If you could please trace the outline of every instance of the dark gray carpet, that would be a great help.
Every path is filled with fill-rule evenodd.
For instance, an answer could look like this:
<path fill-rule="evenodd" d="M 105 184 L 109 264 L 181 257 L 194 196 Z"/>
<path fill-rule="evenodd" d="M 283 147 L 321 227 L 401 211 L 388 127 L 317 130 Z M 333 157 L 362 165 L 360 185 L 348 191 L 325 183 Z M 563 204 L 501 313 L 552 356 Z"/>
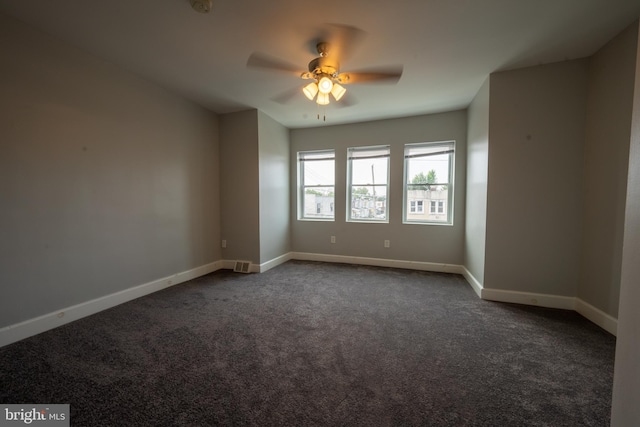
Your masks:
<path fill-rule="evenodd" d="M 71 403 L 72 426 L 271 425 L 320 426 L 348 425 L 361 426 L 411 425 L 442 426 L 608 426 L 616 339 L 574 312 L 480 301 L 462 276 L 372 267 L 293 261 L 262 274 L 244 275 L 223 270 L 142 298 L 0 349 L 0 403 Z"/>

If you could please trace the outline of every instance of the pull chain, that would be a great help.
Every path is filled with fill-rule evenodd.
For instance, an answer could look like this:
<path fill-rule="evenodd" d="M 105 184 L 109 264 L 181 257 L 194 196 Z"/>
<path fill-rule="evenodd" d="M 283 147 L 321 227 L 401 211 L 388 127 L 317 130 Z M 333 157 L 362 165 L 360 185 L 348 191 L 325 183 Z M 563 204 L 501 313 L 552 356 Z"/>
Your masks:
<path fill-rule="evenodd" d="M 323 113 L 322 111 L 323 121 L 326 122 L 326 106 L 323 105 L 322 107 Z M 320 104 L 316 104 L 317 106 L 317 120 L 320 120 Z"/>

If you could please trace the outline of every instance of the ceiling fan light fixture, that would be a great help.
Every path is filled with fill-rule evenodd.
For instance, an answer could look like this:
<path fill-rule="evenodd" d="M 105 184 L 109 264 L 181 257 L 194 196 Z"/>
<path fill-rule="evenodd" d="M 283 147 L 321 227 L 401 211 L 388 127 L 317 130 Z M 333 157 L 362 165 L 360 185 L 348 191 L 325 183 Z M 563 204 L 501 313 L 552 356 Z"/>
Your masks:
<path fill-rule="evenodd" d="M 331 92 L 331 93 L 337 102 L 338 101 L 343 97 L 346 92 L 346 89 L 342 86 L 336 83 L 334 83 Z"/>
<path fill-rule="evenodd" d="M 319 92 L 318 95 L 316 102 L 320 105 L 328 105 L 330 101 L 329 99 L 329 95 L 330 94 L 326 93 Z"/>
<path fill-rule="evenodd" d="M 306 97 L 310 100 L 313 100 L 318 92 L 318 86 L 316 82 L 312 82 L 303 88 L 303 92 Z"/>
<path fill-rule="evenodd" d="M 328 95 L 331 91 L 333 87 L 333 83 L 331 79 L 325 75 L 319 79 L 318 84 L 319 92 L 323 94 L 327 94 Z"/>

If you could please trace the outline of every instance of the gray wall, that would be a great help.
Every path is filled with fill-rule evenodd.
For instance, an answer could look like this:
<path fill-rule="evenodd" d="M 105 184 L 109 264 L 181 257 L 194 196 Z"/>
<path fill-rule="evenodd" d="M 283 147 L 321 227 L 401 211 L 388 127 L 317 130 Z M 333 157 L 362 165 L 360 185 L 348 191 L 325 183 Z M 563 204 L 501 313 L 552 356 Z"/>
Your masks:
<path fill-rule="evenodd" d="M 453 264 L 461 265 L 463 261 L 465 214 L 466 126 L 466 111 L 457 111 L 448 113 L 411 117 L 355 124 L 291 130 L 291 179 L 292 251 L 301 252 Z M 404 143 L 456 140 L 454 226 L 402 224 L 402 200 L 404 152 Z M 390 223 L 386 224 L 346 223 L 346 147 L 391 144 L 389 202 Z M 297 219 L 297 177 L 296 155 L 298 151 L 335 148 L 336 154 L 335 222 L 301 221 Z M 384 239 L 391 240 L 390 248 L 384 248 Z M 336 235 L 336 244 L 331 244 L 329 238 Z"/>
<path fill-rule="evenodd" d="M 260 263 L 260 215 L 259 192 L 258 110 L 248 110 L 242 112 L 220 115 L 220 153 L 221 161 L 220 168 L 221 190 L 221 217 L 222 239 L 227 240 L 227 248 L 222 250 L 222 255 L 225 260 L 246 260 L 255 263 Z"/>
<path fill-rule="evenodd" d="M 2 288 L 0 302 L 0 327 L 9 325 L 213 262 L 221 258 L 218 242 L 220 237 L 218 151 L 218 123 L 215 115 L 158 87 L 0 14 L 0 50 L 4 59 L 0 72 L 0 125 L 2 132 L 0 150 L 0 281 Z"/>
<path fill-rule="evenodd" d="M 490 86 L 489 143 L 486 248 L 484 287 L 490 288 L 567 296 L 575 296 L 577 291 L 581 247 L 583 152 L 587 75 L 587 60 L 578 60 L 491 74 Z"/>
<path fill-rule="evenodd" d="M 290 252 L 290 222 L 289 141 L 289 130 L 262 112 L 258 112 L 259 145 L 259 189 L 260 219 L 260 262 L 263 263 L 274 259 Z"/>
<path fill-rule="evenodd" d="M 490 79 L 487 79 L 469 106 L 468 113 L 467 159 L 466 182 L 466 216 L 464 258 L 464 265 L 474 278 L 482 285 L 484 281 L 486 231 L 488 170 L 489 133 Z"/>
<path fill-rule="evenodd" d="M 627 188 L 624 241 L 622 259 L 622 267 L 615 370 L 614 377 L 612 411 L 612 427 L 640 426 L 640 406 L 637 401 L 640 394 L 640 341 L 637 336 L 640 329 L 640 311 L 637 307 L 640 303 L 640 288 L 639 284 L 640 270 L 640 214 L 640 46 L 636 46 L 635 86 L 632 121 L 631 142 Z"/>
<path fill-rule="evenodd" d="M 634 85 L 637 36 L 637 24 L 634 24 L 611 41 L 589 59 L 588 104 L 587 102 L 584 175 L 584 232 L 582 248 L 582 263 L 578 296 L 583 300 L 616 318 L 619 296 L 627 173 L 633 93 L 630 89 Z"/>

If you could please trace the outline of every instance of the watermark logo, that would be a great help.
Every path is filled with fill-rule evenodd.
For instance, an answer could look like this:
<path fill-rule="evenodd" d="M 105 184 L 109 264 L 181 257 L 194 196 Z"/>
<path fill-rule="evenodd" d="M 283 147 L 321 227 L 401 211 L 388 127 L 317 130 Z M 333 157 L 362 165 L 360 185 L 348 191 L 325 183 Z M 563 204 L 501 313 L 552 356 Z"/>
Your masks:
<path fill-rule="evenodd" d="M 31 425 L 41 427 L 50 426 L 61 427 L 70 427 L 70 404 L 5 404 L 0 406 L 0 427 L 9 426 L 27 426 Z"/>

